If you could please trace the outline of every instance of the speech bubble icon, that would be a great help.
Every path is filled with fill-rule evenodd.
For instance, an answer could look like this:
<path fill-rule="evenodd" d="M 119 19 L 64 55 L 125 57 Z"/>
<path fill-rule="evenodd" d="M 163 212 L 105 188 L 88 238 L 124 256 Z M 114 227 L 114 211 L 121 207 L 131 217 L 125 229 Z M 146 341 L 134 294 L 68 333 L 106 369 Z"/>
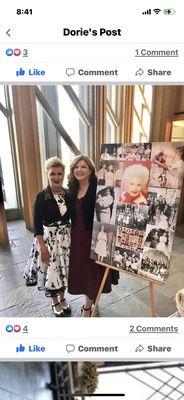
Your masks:
<path fill-rule="evenodd" d="M 67 344 L 66 347 L 66 351 L 69 353 L 74 351 L 75 350 L 75 346 L 72 344 Z"/>
<path fill-rule="evenodd" d="M 66 71 L 66 73 L 68 77 L 74 75 L 75 75 L 75 69 L 73 68 L 67 68 Z"/>

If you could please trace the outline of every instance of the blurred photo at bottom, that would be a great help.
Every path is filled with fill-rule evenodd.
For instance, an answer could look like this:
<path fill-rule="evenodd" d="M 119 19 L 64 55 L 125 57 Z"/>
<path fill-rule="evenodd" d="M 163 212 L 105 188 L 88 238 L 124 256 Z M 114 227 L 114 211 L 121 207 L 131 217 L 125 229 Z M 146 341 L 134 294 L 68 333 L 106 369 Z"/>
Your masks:
<path fill-rule="evenodd" d="M 0 362 L 0 400 L 73 400 L 106 399 L 113 400 L 117 399 L 138 400 L 159 400 L 166 399 L 175 400 L 184 399 L 184 360 L 179 362 L 138 362 L 134 363 L 112 362 L 15 362 Z"/>

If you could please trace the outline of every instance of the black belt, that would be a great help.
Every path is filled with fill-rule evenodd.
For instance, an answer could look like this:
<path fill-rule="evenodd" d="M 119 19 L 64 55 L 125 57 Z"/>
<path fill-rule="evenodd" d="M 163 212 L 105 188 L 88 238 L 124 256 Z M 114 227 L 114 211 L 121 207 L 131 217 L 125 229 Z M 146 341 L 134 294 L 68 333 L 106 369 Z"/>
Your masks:
<path fill-rule="evenodd" d="M 66 225 L 69 227 L 70 226 L 70 222 L 68 221 L 64 221 L 60 220 L 49 224 L 44 223 L 43 225 L 47 227 L 57 227 L 61 226 Z"/>

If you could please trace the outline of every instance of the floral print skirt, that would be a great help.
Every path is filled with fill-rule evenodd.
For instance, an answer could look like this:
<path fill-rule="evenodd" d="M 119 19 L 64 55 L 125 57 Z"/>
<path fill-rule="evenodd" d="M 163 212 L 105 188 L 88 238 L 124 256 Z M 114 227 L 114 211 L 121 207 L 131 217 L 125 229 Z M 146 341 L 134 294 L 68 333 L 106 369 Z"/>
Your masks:
<path fill-rule="evenodd" d="M 26 281 L 27 286 L 32 286 L 37 284 L 39 290 L 45 290 L 45 295 L 51 297 L 55 296 L 61 292 L 63 292 L 68 285 L 68 273 L 69 259 L 70 237 L 70 225 L 63 225 L 59 222 L 54 223 L 49 226 L 44 226 L 44 233 L 43 237 L 46 245 L 50 253 L 50 261 L 48 265 L 42 262 L 37 239 L 35 236 L 33 243 L 28 259 L 26 267 L 24 273 L 24 277 Z"/>

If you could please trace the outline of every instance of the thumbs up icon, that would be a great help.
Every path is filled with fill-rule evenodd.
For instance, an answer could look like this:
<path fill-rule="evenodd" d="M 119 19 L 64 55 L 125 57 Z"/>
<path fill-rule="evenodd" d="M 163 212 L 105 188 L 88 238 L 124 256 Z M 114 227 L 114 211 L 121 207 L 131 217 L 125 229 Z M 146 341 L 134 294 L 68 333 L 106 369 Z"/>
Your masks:
<path fill-rule="evenodd" d="M 25 69 L 24 71 L 21 67 L 20 69 L 16 71 L 16 76 L 24 76 L 25 74 Z"/>
<path fill-rule="evenodd" d="M 16 347 L 16 352 L 24 352 L 25 350 L 25 345 L 24 347 L 21 343 L 20 345 Z"/>

